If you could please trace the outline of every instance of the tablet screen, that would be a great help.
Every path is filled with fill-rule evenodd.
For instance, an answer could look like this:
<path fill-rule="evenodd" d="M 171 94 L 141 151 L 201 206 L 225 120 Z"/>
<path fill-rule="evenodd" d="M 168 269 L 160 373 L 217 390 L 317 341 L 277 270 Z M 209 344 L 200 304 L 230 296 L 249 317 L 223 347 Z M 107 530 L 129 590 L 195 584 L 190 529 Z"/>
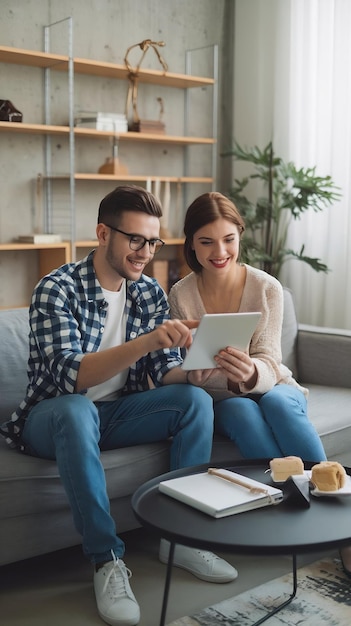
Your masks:
<path fill-rule="evenodd" d="M 194 335 L 193 341 L 185 357 L 182 368 L 186 370 L 199 369 L 208 369 L 218 367 L 213 357 L 222 349 L 228 346 L 234 347 L 244 351 L 248 346 L 261 314 L 260 312 L 247 312 L 245 313 L 211 314 L 205 314 L 202 318 L 199 325 Z"/>

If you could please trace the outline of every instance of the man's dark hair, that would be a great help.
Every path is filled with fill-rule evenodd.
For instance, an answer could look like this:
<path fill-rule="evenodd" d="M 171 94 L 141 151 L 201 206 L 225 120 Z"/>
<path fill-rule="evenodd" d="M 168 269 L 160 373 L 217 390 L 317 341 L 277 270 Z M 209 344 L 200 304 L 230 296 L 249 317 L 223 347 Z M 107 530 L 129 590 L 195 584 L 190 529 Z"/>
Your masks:
<path fill-rule="evenodd" d="M 142 212 L 159 218 L 162 217 L 162 211 L 161 204 L 155 196 L 141 187 L 135 186 L 119 186 L 103 198 L 99 206 L 98 219 L 98 223 L 105 223 L 109 224 L 112 220 L 113 225 L 117 225 L 120 217 L 123 212 Z"/>

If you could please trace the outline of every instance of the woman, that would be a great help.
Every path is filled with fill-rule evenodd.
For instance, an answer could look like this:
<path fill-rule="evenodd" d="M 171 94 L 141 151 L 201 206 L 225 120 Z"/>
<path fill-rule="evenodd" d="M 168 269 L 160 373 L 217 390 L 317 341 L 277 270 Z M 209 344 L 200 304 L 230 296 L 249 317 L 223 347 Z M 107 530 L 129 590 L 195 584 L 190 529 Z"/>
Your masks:
<path fill-rule="evenodd" d="M 317 432 L 307 417 L 307 391 L 295 381 L 290 370 L 281 363 L 281 336 L 283 313 L 283 292 L 281 284 L 272 276 L 251 266 L 240 263 L 240 240 L 245 228 L 244 221 L 233 203 L 225 196 L 217 192 L 208 192 L 195 199 L 188 209 L 184 223 L 185 240 L 184 249 L 186 261 L 193 271 L 173 286 L 169 296 L 172 317 L 182 319 L 200 319 L 204 313 L 231 313 L 249 311 L 261 311 L 261 317 L 253 336 L 247 353 L 226 345 L 216 356 L 217 368 L 210 370 L 196 370 L 188 372 L 188 381 L 196 385 L 202 385 L 214 398 L 216 431 L 229 438 L 237 445 L 245 458 L 268 458 L 296 455 L 307 461 L 321 461 L 327 459 Z"/>

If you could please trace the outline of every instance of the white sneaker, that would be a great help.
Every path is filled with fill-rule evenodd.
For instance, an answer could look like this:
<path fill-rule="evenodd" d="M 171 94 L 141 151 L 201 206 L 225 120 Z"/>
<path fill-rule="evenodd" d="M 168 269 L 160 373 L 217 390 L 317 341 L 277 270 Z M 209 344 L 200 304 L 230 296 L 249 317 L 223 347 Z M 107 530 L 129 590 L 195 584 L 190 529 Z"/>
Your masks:
<path fill-rule="evenodd" d="M 208 582 L 223 583 L 230 582 L 236 579 L 238 575 L 237 570 L 227 562 L 211 552 L 192 548 L 178 544 L 175 546 L 173 565 L 185 569 L 200 579 Z M 159 558 L 162 563 L 168 563 L 168 559 L 170 544 L 167 540 L 161 539 L 160 545 Z"/>
<path fill-rule="evenodd" d="M 132 574 L 130 570 L 126 567 L 122 559 L 116 558 L 112 551 L 113 560 L 103 565 L 99 570 L 94 572 L 94 588 L 99 616 L 107 623 L 112 626 L 134 626 L 139 623 L 140 617 L 140 611 L 139 606 L 130 587 L 129 580 Z"/>

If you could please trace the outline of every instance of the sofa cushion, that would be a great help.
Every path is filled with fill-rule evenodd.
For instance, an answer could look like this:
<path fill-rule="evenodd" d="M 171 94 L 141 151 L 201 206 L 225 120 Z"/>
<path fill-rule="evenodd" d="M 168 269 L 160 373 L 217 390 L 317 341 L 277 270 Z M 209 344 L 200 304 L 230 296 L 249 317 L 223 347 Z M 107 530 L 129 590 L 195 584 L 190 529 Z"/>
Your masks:
<path fill-rule="evenodd" d="M 43 513 L 59 512 L 68 508 L 68 501 L 59 476 L 56 462 L 29 456 L 8 447 L 4 440 L 0 437 L 0 509 L 2 518 L 8 518 L 36 514 L 39 510 Z M 108 493 L 111 500 L 130 495 L 144 482 L 169 470 L 169 442 L 161 442 L 160 443 L 146 444 L 102 452 L 101 457 L 105 471 Z"/>
<path fill-rule="evenodd" d="M 24 397 L 28 381 L 27 372 L 27 363 L 29 352 L 29 344 L 28 335 L 29 331 L 28 314 L 28 308 L 18 309 L 1 311 L 1 353 L 2 357 L 0 360 L 0 423 L 9 419 L 13 411 L 17 408 Z"/>
<path fill-rule="evenodd" d="M 284 295 L 284 310 L 282 332 L 282 339 L 281 343 L 282 349 L 282 362 L 292 371 L 295 378 L 298 378 L 296 355 L 296 347 L 298 332 L 298 326 L 292 294 L 290 290 L 285 287 L 283 291 Z"/>
<path fill-rule="evenodd" d="M 351 385 L 351 330 L 335 329 L 305 325 L 300 325 L 299 330 L 296 353 L 297 355 L 298 369 L 301 379 L 310 384 L 327 386 L 327 388 L 336 387 L 340 388 L 343 387 L 349 389 Z"/>
<path fill-rule="evenodd" d="M 351 389 L 332 387 L 328 387 L 320 385 L 312 385 L 301 383 L 309 389 L 308 408 L 308 415 L 320 435 L 328 458 L 336 458 L 340 460 L 342 455 L 346 455 L 350 460 L 351 422 Z"/>

